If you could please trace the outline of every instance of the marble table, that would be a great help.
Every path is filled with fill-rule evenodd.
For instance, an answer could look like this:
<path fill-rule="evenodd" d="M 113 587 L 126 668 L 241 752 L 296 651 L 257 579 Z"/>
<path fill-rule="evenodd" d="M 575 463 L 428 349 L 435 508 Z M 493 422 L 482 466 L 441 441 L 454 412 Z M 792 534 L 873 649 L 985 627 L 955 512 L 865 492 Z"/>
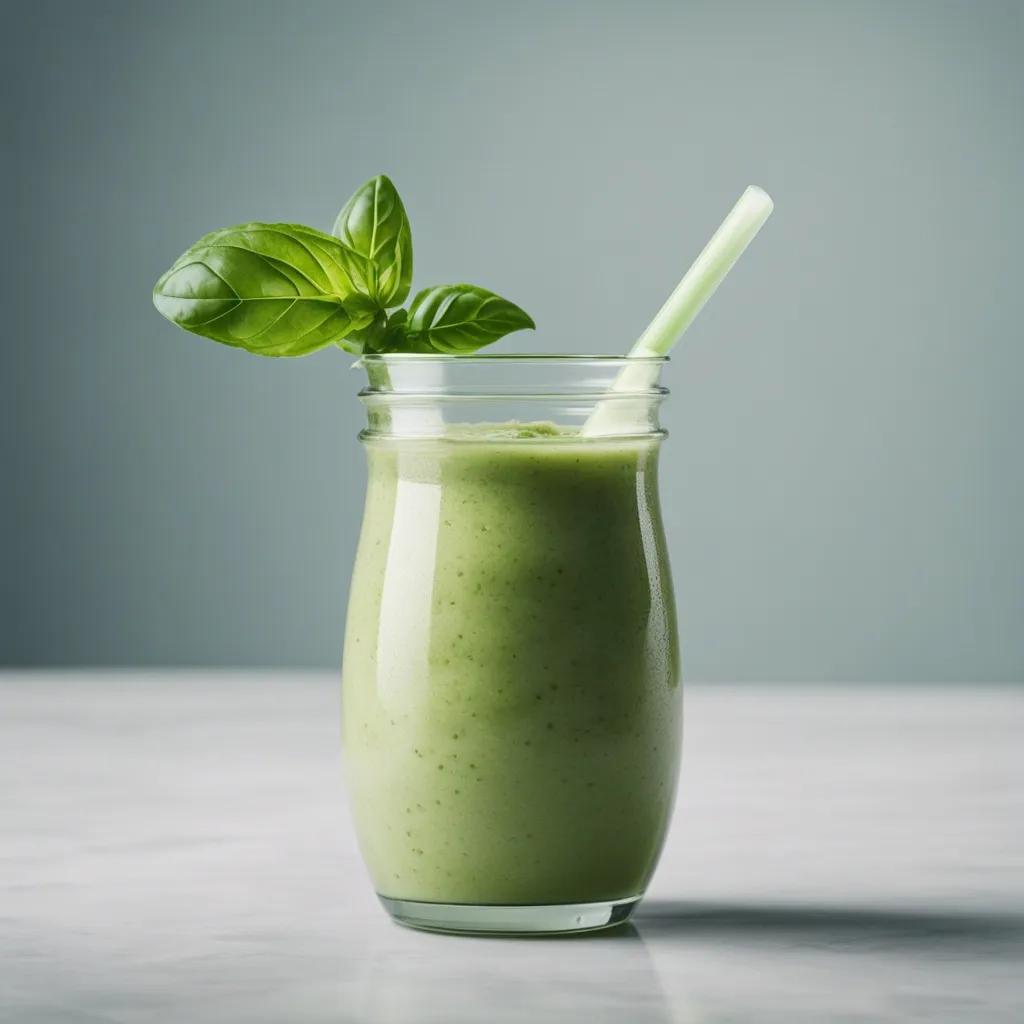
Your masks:
<path fill-rule="evenodd" d="M 184 673 L 0 674 L 0 1021 L 7 1024 L 341 1024 L 345 1022 L 603 1022 L 712 1024 L 718 1022 L 1024 1021 L 1024 687 L 691 686 L 687 693 L 684 772 L 674 824 L 656 880 L 633 925 L 592 937 L 518 940 L 470 939 L 415 933 L 392 925 L 375 902 L 353 841 L 339 769 L 339 686 L 328 674 Z"/>

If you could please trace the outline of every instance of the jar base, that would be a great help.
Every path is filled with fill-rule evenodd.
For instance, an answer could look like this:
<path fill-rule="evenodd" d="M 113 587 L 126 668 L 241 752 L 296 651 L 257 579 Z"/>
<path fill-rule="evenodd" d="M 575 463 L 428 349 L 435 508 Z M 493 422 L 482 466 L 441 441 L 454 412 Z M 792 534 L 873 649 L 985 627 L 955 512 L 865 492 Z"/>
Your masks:
<path fill-rule="evenodd" d="M 388 898 L 378 894 L 378 898 L 393 920 L 400 924 L 414 929 L 455 934 L 519 936 L 580 933 L 610 928 L 624 923 L 631 917 L 643 894 L 604 902 L 548 905 L 476 905 L 431 903 Z"/>

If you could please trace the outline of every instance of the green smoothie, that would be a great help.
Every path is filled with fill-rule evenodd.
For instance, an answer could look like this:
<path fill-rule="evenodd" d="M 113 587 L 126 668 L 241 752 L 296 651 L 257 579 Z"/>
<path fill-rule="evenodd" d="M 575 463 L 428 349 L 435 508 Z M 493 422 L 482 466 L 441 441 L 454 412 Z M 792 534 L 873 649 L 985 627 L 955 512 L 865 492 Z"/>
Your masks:
<path fill-rule="evenodd" d="M 681 737 L 681 692 L 675 611 L 657 495 L 658 437 L 589 441 L 550 425 L 458 429 L 443 439 L 369 439 L 369 488 L 349 603 L 343 674 L 343 737 L 348 785 L 359 841 L 378 894 L 394 899 L 459 904 L 537 905 L 597 902 L 641 895 L 656 865 L 674 801 Z"/>

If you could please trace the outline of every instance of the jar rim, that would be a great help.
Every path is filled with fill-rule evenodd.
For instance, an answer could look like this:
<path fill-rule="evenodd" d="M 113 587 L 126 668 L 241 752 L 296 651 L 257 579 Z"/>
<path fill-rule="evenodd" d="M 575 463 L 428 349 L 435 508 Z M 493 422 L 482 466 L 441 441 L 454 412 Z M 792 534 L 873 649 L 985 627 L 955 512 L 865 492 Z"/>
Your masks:
<path fill-rule="evenodd" d="M 662 365 L 670 361 L 669 356 L 647 355 L 641 356 L 586 354 L 538 353 L 475 353 L 464 355 L 433 353 L 365 353 L 357 358 L 353 366 L 357 368 L 364 364 L 381 365 L 404 363 L 456 363 L 463 364 L 473 362 L 556 363 L 561 362 L 571 364 L 582 363 L 620 365 L 627 363 L 641 365 Z"/>

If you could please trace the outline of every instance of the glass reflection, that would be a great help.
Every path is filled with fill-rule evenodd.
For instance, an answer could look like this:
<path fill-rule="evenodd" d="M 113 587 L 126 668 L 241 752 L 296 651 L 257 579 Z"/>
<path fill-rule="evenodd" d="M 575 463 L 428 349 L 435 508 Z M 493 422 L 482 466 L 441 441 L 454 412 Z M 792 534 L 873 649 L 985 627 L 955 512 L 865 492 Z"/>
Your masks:
<path fill-rule="evenodd" d="M 463 1024 L 512 1024 L 518 1022 L 578 1024 L 669 1024 L 675 1020 L 646 945 L 632 925 L 589 936 L 519 940 L 471 939 L 404 933 L 399 940 L 372 952 L 358 1008 L 359 1018 L 381 1024 Z"/>

